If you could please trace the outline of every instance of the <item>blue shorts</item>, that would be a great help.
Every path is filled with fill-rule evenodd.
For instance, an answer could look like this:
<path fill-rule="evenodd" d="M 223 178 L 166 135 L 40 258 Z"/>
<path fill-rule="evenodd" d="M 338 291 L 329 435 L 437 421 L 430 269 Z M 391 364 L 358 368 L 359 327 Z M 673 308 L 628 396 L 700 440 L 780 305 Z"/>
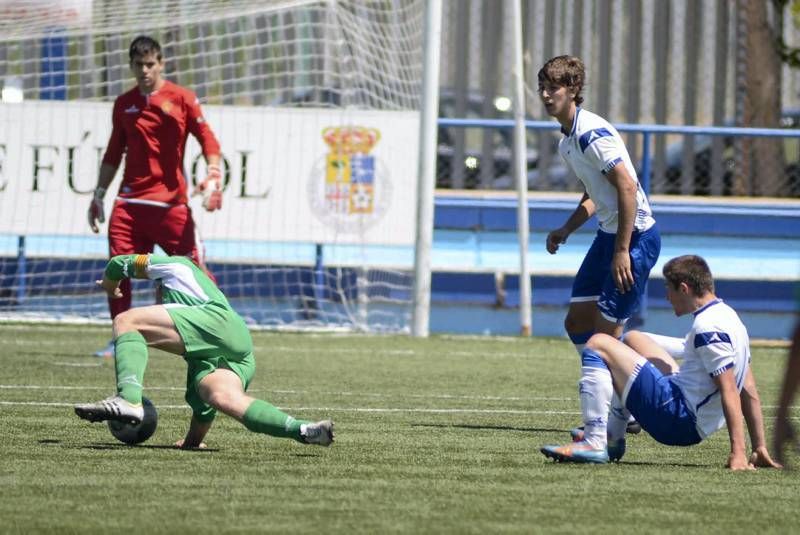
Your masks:
<path fill-rule="evenodd" d="M 697 431 L 695 418 L 688 408 L 681 391 L 670 379 L 669 375 L 663 375 L 653 364 L 642 360 L 634 371 L 635 377 L 628 391 L 625 400 L 625 406 L 642 426 L 654 439 L 663 444 L 675 446 L 687 446 L 699 443 L 702 439 Z"/>
<path fill-rule="evenodd" d="M 660 234 L 655 224 L 649 229 L 642 232 L 634 232 L 631 239 L 630 248 L 631 268 L 634 279 L 634 284 L 631 290 L 625 293 L 620 293 L 615 284 L 611 272 L 611 265 L 615 247 L 616 235 L 602 231 L 598 232 L 579 269 L 573 283 L 571 302 L 597 301 L 601 313 L 607 320 L 623 323 L 633 315 L 640 305 L 641 301 L 650 272 L 658 259 L 661 247 Z"/>

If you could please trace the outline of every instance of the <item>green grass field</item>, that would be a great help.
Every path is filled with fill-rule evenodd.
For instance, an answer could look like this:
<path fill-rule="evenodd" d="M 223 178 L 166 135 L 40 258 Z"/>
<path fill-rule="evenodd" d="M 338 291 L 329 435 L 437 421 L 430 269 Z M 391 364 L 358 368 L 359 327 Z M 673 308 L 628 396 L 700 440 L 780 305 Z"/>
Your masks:
<path fill-rule="evenodd" d="M 3 352 L 0 373 L 0 533 L 221 533 L 233 532 L 446 533 L 542 532 L 546 533 L 669 532 L 789 533 L 797 530 L 800 481 L 797 472 L 762 469 L 752 473 L 730 473 L 723 468 L 729 445 L 724 429 L 695 448 L 665 448 L 642 434 L 629 439 L 627 455 L 620 464 L 589 466 L 556 464 L 539 454 L 541 444 L 568 441 L 568 430 L 580 421 L 577 395 L 578 359 L 567 340 L 537 339 L 383 337 L 254 333 L 258 370 L 251 391 L 297 416 L 312 419 L 331 417 L 336 421 L 337 443 L 326 449 L 253 434 L 231 419 L 220 415 L 207 439 L 208 451 L 179 451 L 170 446 L 186 429 L 190 413 L 182 401 L 186 366 L 179 357 L 152 351 L 144 391 L 159 409 L 159 428 L 149 441 L 135 448 L 116 443 L 105 425 L 79 421 L 70 407 L 75 403 L 96 400 L 113 393 L 113 363 L 87 356 L 108 339 L 108 328 L 92 327 L 0 325 Z M 784 348 L 754 348 L 753 357 L 769 427 L 786 353 Z"/>

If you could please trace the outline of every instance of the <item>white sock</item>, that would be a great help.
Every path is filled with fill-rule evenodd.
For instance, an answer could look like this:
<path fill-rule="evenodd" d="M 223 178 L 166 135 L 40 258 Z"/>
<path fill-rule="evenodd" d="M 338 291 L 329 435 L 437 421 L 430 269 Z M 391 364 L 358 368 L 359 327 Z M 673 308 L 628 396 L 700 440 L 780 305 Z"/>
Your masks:
<path fill-rule="evenodd" d="M 582 413 L 584 424 L 584 441 L 588 443 L 593 447 L 599 449 L 605 449 L 607 445 L 607 425 L 610 406 L 613 389 L 611 375 L 603 360 L 592 350 L 584 350 L 582 354 L 582 375 L 579 386 Z"/>
<path fill-rule="evenodd" d="M 623 405 L 618 395 L 614 392 L 612 397 L 610 410 L 608 418 L 608 439 L 614 441 L 625 438 L 626 429 L 631 414 Z"/>

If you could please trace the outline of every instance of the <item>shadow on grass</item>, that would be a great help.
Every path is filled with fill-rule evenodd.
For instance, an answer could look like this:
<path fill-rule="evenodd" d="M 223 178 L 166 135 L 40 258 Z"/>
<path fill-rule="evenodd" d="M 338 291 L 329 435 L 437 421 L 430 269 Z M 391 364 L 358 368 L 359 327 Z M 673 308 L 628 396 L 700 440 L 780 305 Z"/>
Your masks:
<path fill-rule="evenodd" d="M 81 449 L 102 450 L 109 450 L 133 448 L 171 450 L 194 453 L 207 453 L 220 451 L 218 448 L 199 448 L 181 449 L 171 445 L 139 444 L 131 445 L 120 443 L 94 443 L 78 447 Z"/>
<path fill-rule="evenodd" d="M 454 428 L 458 428 L 474 430 L 494 430 L 507 431 L 530 432 L 562 432 L 569 433 L 561 429 L 545 428 L 525 427 L 490 425 L 466 424 L 443 424 L 421 423 L 410 424 L 414 427 Z"/>
<path fill-rule="evenodd" d="M 720 466 L 716 464 L 683 463 L 677 462 L 661 462 L 639 461 L 635 461 L 631 462 L 622 460 L 619 464 L 635 466 L 669 467 L 694 468 L 717 468 Z"/>
<path fill-rule="evenodd" d="M 603 464 L 610 466 L 618 465 L 619 466 L 630 466 L 653 467 L 666 468 L 664 467 L 687 468 L 702 468 L 706 469 L 711 468 L 718 468 L 718 466 L 709 464 L 690 463 L 670 462 L 628 461 L 624 461 L 604 463 Z M 552 461 L 549 458 L 544 460 L 544 464 L 559 465 L 582 466 L 599 466 L 591 463 L 586 463 L 559 461 Z"/>

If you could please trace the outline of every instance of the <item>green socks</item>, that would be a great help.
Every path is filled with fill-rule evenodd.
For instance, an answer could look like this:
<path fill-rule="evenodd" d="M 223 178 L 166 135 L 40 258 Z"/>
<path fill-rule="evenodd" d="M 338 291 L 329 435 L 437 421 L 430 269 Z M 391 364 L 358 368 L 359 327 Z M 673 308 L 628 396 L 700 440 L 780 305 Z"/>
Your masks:
<path fill-rule="evenodd" d="M 115 367 L 118 393 L 124 399 L 133 404 L 142 404 L 143 378 L 148 358 L 148 348 L 144 337 L 138 331 L 123 333 L 115 340 Z"/>
<path fill-rule="evenodd" d="M 300 435 L 300 426 L 308 422 L 302 420 L 298 420 L 284 413 L 277 408 L 265 401 L 259 400 L 255 400 L 250 405 L 245 412 L 243 419 L 244 425 L 251 431 L 265 434 L 276 437 L 287 438 L 292 438 L 302 442 Z"/>

